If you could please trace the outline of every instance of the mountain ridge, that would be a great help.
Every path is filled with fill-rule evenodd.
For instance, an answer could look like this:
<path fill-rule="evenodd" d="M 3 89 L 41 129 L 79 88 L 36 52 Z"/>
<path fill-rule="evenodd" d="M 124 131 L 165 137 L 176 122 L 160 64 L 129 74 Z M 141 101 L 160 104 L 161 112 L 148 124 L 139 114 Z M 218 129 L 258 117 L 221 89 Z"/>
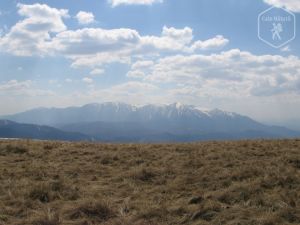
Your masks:
<path fill-rule="evenodd" d="M 104 141 L 117 142 L 122 141 L 127 142 L 184 141 L 212 140 L 260 138 L 289 138 L 300 137 L 300 133 L 283 127 L 265 125 L 250 118 L 233 112 L 229 112 L 218 109 L 208 110 L 200 110 L 195 106 L 178 103 L 159 105 L 150 104 L 141 106 L 137 106 L 118 102 L 108 102 L 104 103 L 93 103 L 84 105 L 80 107 L 54 108 L 38 108 L 2 118 L 7 119 L 20 123 L 25 123 L 50 126 L 66 132 L 70 132 L 81 133 L 100 141 Z"/>
<path fill-rule="evenodd" d="M 47 140 L 51 140 L 74 141 L 80 141 L 84 140 L 88 141 L 92 140 L 92 138 L 86 135 L 82 134 L 78 132 L 71 132 L 59 130 L 59 129 L 43 125 L 28 124 L 22 123 L 17 123 L 13 121 L 7 120 L 0 120 L 0 138 L 19 138 L 28 139 Z"/>
<path fill-rule="evenodd" d="M 233 112 L 229 112 L 218 109 L 206 110 L 199 110 L 196 106 L 190 105 L 185 105 L 180 103 L 166 104 L 157 104 L 135 105 L 131 105 L 126 103 L 118 102 L 106 102 L 102 103 L 94 103 L 86 104 L 82 106 L 72 106 L 64 108 L 52 107 L 48 108 L 46 107 L 42 107 L 36 108 L 22 112 L 10 115 L 1 116 L 0 118 L 5 119 L 10 119 L 17 122 L 30 122 L 36 124 L 40 123 L 34 122 L 35 118 L 26 118 L 27 113 L 28 114 L 32 115 L 32 113 L 42 113 L 46 112 L 59 113 L 67 110 L 71 111 L 76 110 L 84 110 L 91 109 L 97 111 L 105 107 L 110 107 L 112 110 L 113 108 L 117 111 L 120 111 L 120 109 L 125 110 L 130 110 L 133 112 L 139 110 L 145 113 L 145 110 L 151 110 L 155 111 L 161 110 L 159 111 L 164 112 L 168 109 L 170 114 L 172 112 L 169 110 L 177 110 L 178 114 L 182 114 L 185 110 L 196 112 L 199 114 L 200 112 L 202 116 L 208 115 L 206 116 L 211 116 L 210 113 L 221 113 L 229 115 L 233 115 L 238 116 L 239 114 Z M 54 125 L 46 121 L 40 121 L 42 125 Z M 61 116 L 63 115 L 58 115 Z M 91 120 L 94 121 L 96 120 Z"/>

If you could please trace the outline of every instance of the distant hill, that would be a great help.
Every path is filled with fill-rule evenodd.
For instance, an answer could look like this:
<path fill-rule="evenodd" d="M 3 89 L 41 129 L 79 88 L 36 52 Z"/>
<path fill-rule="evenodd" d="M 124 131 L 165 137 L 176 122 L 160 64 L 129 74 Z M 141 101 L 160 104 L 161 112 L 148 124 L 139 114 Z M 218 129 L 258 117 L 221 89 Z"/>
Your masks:
<path fill-rule="evenodd" d="M 7 120 L 0 120 L 0 138 L 26 138 L 30 139 L 49 140 L 61 140 L 72 141 L 87 140 L 91 140 L 91 138 L 85 135 L 79 133 L 62 131 L 58 129 L 47 126 L 34 125 L 30 124 L 22 124 L 14 122 Z"/>
<path fill-rule="evenodd" d="M 289 138 L 300 137 L 300 133 L 283 127 L 269 126 L 259 123 L 248 117 L 240 115 L 236 113 L 223 111 L 218 109 L 210 110 L 201 110 L 196 107 L 178 103 L 167 105 L 148 105 L 139 107 L 123 103 L 118 103 L 111 102 L 99 104 L 90 104 L 79 107 L 57 108 L 40 108 L 13 115 L 3 117 L 17 122 L 52 126 L 68 132 L 73 132 L 82 133 L 99 141 L 122 142 L 166 142 L 164 141 L 179 142 L 205 140 L 224 140 L 264 138 Z"/>

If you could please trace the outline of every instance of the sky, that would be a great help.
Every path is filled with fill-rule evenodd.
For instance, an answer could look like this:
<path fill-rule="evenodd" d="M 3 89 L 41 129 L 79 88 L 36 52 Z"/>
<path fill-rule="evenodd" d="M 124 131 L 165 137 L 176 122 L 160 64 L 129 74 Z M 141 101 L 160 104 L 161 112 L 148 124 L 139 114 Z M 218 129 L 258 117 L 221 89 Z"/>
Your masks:
<path fill-rule="evenodd" d="M 300 21 L 300 0 L 105 0 L 46 0 L 42 1 L 24 0 L 0 0 L 0 115 L 10 114 L 38 107 L 62 107 L 83 105 L 88 103 L 114 101 L 140 105 L 149 104 L 166 104 L 179 102 L 207 109 L 217 108 L 246 115 L 261 122 L 282 125 L 300 129 L 300 23 L 287 22 L 283 24 L 282 40 L 276 39 L 284 44 L 276 49 L 260 39 L 267 39 L 270 43 L 272 23 L 261 24 L 259 36 L 258 29 L 259 15 L 273 15 L 288 16 L 296 21 Z M 263 14 L 269 7 L 275 7 Z"/>

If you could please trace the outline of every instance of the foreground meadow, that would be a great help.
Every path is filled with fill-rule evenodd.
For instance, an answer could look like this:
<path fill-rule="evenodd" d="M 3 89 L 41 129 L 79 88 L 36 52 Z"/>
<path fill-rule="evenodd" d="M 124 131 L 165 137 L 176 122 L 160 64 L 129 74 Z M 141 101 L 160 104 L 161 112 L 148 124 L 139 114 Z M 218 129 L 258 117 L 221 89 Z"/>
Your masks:
<path fill-rule="evenodd" d="M 14 224 L 23 225 L 27 224 L 38 225 L 85 225 L 96 224 L 119 225 L 173 225 L 177 224 L 200 225 L 216 224 L 245 225 L 300 224 L 300 140 L 209 142 L 185 144 L 106 144 L 54 142 L 20 140 L 1 140 L 0 145 L 0 225 Z"/>

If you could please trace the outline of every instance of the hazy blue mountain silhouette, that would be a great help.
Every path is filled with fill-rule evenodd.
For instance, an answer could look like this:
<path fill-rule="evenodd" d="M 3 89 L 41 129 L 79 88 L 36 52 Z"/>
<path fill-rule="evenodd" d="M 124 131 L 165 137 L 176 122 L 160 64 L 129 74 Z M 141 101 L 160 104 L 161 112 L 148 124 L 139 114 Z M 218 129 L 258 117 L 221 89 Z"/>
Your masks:
<path fill-rule="evenodd" d="M 216 109 L 214 110 L 200 110 L 194 106 L 184 105 L 178 103 L 167 105 L 148 105 L 139 107 L 123 103 L 111 103 L 94 104 L 90 104 L 79 107 L 57 108 L 40 108 L 4 117 L 6 119 L 12 120 L 21 123 L 26 123 L 52 126 L 68 132 L 78 132 L 100 141 L 123 142 L 144 142 L 167 141 L 186 141 L 209 140 L 232 139 L 265 138 L 285 138 L 300 137 L 300 133 L 282 127 L 268 126 L 255 121 L 248 117 L 237 114 Z"/>
<path fill-rule="evenodd" d="M 69 141 L 92 140 L 89 136 L 75 132 L 70 132 L 64 131 L 54 128 L 47 126 L 36 125 L 30 124 L 22 124 L 7 120 L 0 120 L 0 138 L 19 138 L 26 139 L 53 140 L 62 140 Z"/>

